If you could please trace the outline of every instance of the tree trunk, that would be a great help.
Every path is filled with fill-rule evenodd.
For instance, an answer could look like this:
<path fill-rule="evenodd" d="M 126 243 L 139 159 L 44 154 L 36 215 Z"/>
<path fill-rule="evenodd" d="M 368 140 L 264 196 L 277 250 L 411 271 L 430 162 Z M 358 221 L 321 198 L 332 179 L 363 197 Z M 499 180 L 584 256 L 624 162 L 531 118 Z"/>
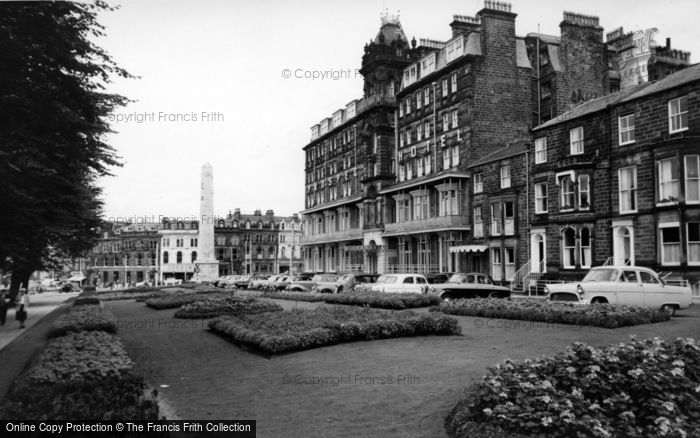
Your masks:
<path fill-rule="evenodd" d="M 14 304 L 20 288 L 24 288 L 29 289 L 29 280 L 31 275 L 33 271 L 24 269 L 17 270 L 13 270 L 12 273 L 10 286 L 9 297 L 11 305 Z"/>

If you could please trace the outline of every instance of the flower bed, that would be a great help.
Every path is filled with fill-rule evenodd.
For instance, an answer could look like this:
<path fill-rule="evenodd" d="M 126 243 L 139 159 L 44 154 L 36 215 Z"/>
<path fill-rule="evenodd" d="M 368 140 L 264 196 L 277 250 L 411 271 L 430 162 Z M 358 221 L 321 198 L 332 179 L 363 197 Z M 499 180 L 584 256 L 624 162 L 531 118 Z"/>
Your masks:
<path fill-rule="evenodd" d="M 252 346 L 267 353 L 274 354 L 308 349 L 350 341 L 426 335 L 457 335 L 462 332 L 455 318 L 424 314 L 420 315 L 413 312 L 388 312 L 364 308 L 331 308 L 321 307 L 313 310 L 297 309 L 289 311 L 253 315 L 227 316 L 217 318 L 209 322 L 210 329 L 226 336 L 238 343 Z"/>
<path fill-rule="evenodd" d="M 159 310 L 177 308 L 198 301 L 205 300 L 211 298 L 232 296 L 232 293 L 222 293 L 220 290 L 216 293 L 184 293 L 166 294 L 165 296 L 161 296 L 145 300 L 145 304 L 149 307 Z"/>
<path fill-rule="evenodd" d="M 211 318 L 223 315 L 231 315 L 254 314 L 268 312 L 277 312 L 283 310 L 281 306 L 272 302 L 251 298 L 242 298 L 231 296 L 226 297 L 218 297 L 208 298 L 182 306 L 173 316 L 177 318 L 189 318 L 193 319 L 202 318 Z"/>
<path fill-rule="evenodd" d="M 376 308 L 395 309 L 397 310 L 438 305 L 442 300 L 437 296 L 428 294 L 406 293 L 389 293 L 367 292 L 360 292 L 356 293 L 346 293 L 326 295 L 325 302 L 332 304 L 365 305 Z"/>
<path fill-rule="evenodd" d="M 119 339 L 114 335 L 99 331 L 72 333 L 50 340 L 45 349 L 25 372 L 16 380 L 9 396 L 9 400 L 0 410 L 2 418 L 20 420 L 122 420 L 126 418 L 158 419 L 158 407 L 153 398 L 155 394 L 145 395 L 146 386 L 142 378 L 134 373 L 133 364 Z"/>
<path fill-rule="evenodd" d="M 101 305 L 85 305 L 75 306 L 69 309 L 69 311 L 54 322 L 49 333 L 50 338 L 67 335 L 67 333 L 85 331 L 102 331 L 112 333 L 117 333 L 116 319 L 109 311 L 104 309 Z"/>
<path fill-rule="evenodd" d="M 441 302 L 440 298 L 434 295 L 425 294 L 407 293 L 351 292 L 350 293 L 330 294 L 287 292 L 267 292 L 263 296 L 268 298 L 315 302 L 319 301 L 323 301 L 330 304 L 338 304 L 364 306 L 398 310 L 436 305 Z"/>
<path fill-rule="evenodd" d="M 501 299 L 475 298 L 444 302 L 436 309 L 444 313 L 456 315 L 523 320 L 611 328 L 630 326 L 666 321 L 670 320 L 670 315 L 660 310 L 643 307 L 604 304 L 588 305 L 576 305 L 565 303 L 554 303 L 543 301 L 523 299 L 510 301 Z"/>
<path fill-rule="evenodd" d="M 657 338 L 598 348 L 581 343 L 574 344 L 562 353 L 522 362 L 506 361 L 491 368 L 482 381 L 471 386 L 446 418 L 445 426 L 450 437 L 491 436 L 473 433 L 482 429 L 499 428 L 506 432 L 502 436 L 518 433 L 529 435 L 561 437 L 586 436 L 605 437 L 624 436 L 635 437 L 658 436 L 682 437 L 700 436 L 700 344 L 691 338 L 667 342 Z"/>

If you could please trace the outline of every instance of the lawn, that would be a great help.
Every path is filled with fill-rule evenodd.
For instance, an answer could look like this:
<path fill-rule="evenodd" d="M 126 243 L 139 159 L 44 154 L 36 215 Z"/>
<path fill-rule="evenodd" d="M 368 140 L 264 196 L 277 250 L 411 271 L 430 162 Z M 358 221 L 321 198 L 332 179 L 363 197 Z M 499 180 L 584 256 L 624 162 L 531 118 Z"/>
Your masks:
<path fill-rule="evenodd" d="M 556 353 L 577 340 L 598 346 L 627 341 L 635 333 L 639 338 L 659 336 L 668 339 L 697 336 L 700 331 L 700 306 L 695 306 L 664 323 L 610 329 L 456 316 L 464 336 L 427 336 L 348 343 L 267 358 L 232 347 L 226 339 L 208 333 L 202 321 L 172 319 L 173 311 L 156 311 L 132 300 L 104 303 L 118 318 L 119 334 L 137 368 L 153 386 L 159 388 L 160 396 L 180 418 L 216 419 L 233 418 L 257 420 L 258 437 L 352 437 L 363 436 L 386 437 L 445 437 L 444 420 L 459 399 L 463 389 L 487 373 L 487 368 L 507 358 L 518 360 Z M 315 308 L 319 303 L 280 302 L 284 308 Z"/>

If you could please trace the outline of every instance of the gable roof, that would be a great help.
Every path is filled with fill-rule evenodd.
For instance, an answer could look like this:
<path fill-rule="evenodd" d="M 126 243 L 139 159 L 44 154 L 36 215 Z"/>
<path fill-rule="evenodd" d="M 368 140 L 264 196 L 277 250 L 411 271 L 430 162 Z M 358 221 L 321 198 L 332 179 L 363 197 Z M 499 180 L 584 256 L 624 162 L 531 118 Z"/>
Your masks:
<path fill-rule="evenodd" d="M 475 167 L 492 162 L 523 154 L 529 150 L 529 142 L 522 140 L 514 143 L 510 143 L 481 159 L 468 166 L 470 168 Z"/>
<path fill-rule="evenodd" d="M 534 128 L 533 131 L 553 126 L 563 122 L 582 117 L 586 115 L 601 111 L 608 107 L 637 99 L 670 89 L 692 82 L 700 80 L 700 64 L 696 64 L 685 69 L 681 70 L 655 82 L 647 82 L 595 99 L 586 102 Z"/>

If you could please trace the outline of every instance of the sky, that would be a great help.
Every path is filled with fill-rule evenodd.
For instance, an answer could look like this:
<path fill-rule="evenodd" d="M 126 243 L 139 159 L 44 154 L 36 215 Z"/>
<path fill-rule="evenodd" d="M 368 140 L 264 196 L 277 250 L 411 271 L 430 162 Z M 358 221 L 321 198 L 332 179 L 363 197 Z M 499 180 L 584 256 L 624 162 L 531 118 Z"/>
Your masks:
<path fill-rule="evenodd" d="M 483 0 L 408 1 L 386 0 L 339 1 L 335 0 L 260 1 L 216 0 L 121 0 L 119 10 L 101 13 L 100 21 L 106 28 L 106 36 L 96 40 L 118 64 L 140 79 L 115 79 L 109 89 L 135 101 L 111 115 L 113 131 L 106 139 L 121 158 L 124 167 L 112 168 L 113 176 L 100 179 L 99 184 L 103 189 L 104 215 L 107 220 L 127 219 L 136 222 L 157 222 L 161 216 L 198 217 L 201 166 L 209 161 L 214 169 L 214 214 L 224 215 L 238 207 L 245 213 L 271 209 L 278 215 L 289 216 L 304 209 L 304 146 L 310 141 L 310 127 L 354 99 L 362 97 L 362 77 L 359 73 L 364 46 L 379 32 L 381 11 L 398 12 L 407 38 L 447 40 L 451 37 L 450 23 L 454 14 L 474 16 L 483 6 Z M 700 28 L 695 22 L 700 13 L 698 0 L 675 0 L 665 3 L 646 0 L 564 0 L 550 1 L 512 0 L 518 36 L 538 31 L 558 36 L 563 10 L 598 16 L 606 33 L 622 25 L 626 32 L 656 27 L 656 41 L 660 46 L 671 36 L 673 48 L 691 51 L 691 62 L 700 60 Z"/>

